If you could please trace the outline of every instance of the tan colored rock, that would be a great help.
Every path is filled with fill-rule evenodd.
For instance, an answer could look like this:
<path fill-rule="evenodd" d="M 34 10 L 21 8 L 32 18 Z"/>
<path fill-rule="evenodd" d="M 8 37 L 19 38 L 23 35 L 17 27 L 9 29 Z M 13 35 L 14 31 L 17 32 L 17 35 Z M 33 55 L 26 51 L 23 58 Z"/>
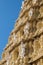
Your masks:
<path fill-rule="evenodd" d="M 22 8 L 19 15 L 18 20 L 17 18 L 15 26 L 10 35 L 8 40 L 8 44 L 6 46 L 2 55 L 2 60 L 0 60 L 0 65 L 43 65 L 43 0 L 24 0 L 22 3 L 22 7 L 20 8 Z"/>

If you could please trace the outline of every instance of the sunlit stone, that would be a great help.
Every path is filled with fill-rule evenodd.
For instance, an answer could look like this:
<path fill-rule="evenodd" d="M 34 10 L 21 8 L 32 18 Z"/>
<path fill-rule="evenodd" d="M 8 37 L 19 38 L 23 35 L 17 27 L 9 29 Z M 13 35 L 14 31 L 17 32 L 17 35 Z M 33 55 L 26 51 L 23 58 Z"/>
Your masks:
<path fill-rule="evenodd" d="M 9 65 L 9 59 L 7 62 L 7 65 Z"/>
<path fill-rule="evenodd" d="M 37 1 L 38 0 L 32 0 L 32 2 L 34 5 Z"/>
<path fill-rule="evenodd" d="M 24 57 L 25 53 L 25 46 L 22 41 L 21 44 L 19 48 L 19 55 L 22 59 Z"/>
<path fill-rule="evenodd" d="M 7 61 L 7 65 L 9 65 L 11 57 L 12 56 L 8 53 Z"/>
<path fill-rule="evenodd" d="M 17 35 L 14 34 L 14 41 L 16 44 L 17 40 Z"/>
<path fill-rule="evenodd" d="M 23 22 L 20 18 L 19 23 L 20 26 L 21 24 L 22 26 Z"/>
<path fill-rule="evenodd" d="M 2 54 L 2 59 L 0 61 L 0 65 L 43 65 L 43 0 L 25 0 L 23 1 L 27 1 L 22 3 L 24 3 L 22 8 L 24 9 L 21 9 L 19 16 L 16 21 L 16 27 L 14 27 L 14 28 L 10 34 L 10 36 L 8 40 L 8 43 L 5 48 Z M 21 0 L 17 0 L 18 2 Z M 33 3 L 31 2 L 33 1 Z M 1 45 L 0 47 L 2 47 Z M 0 50 L 1 52 L 1 48 Z M 3 23 L 2 24 L 3 26 Z"/>
<path fill-rule="evenodd" d="M 30 23 L 27 23 L 24 28 L 24 33 L 25 35 L 29 33 L 29 31 Z"/>
<path fill-rule="evenodd" d="M 33 9 L 31 8 L 28 15 L 29 17 L 30 20 L 33 14 Z"/>

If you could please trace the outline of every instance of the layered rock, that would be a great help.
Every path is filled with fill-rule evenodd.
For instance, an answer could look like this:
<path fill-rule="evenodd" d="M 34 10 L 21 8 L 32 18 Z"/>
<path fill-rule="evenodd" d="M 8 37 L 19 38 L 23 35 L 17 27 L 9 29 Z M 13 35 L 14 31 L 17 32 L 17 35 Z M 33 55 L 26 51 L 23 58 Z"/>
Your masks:
<path fill-rule="evenodd" d="M 2 55 L 2 60 L 0 61 L 0 65 L 43 65 L 43 0 L 24 0 L 22 3 L 22 7 L 20 8 L 22 8 L 20 12 L 20 14 L 16 22 L 15 26 L 10 35 L 8 40 L 8 44 L 7 44 L 5 49 L 4 50 L 4 51 Z"/>

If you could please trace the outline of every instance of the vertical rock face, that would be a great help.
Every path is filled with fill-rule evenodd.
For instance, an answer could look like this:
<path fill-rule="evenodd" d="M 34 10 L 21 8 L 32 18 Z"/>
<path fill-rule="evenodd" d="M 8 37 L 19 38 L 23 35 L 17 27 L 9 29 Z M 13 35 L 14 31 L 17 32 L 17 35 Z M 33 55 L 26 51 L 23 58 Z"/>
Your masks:
<path fill-rule="evenodd" d="M 10 37 L 9 35 L 8 43 L 2 55 L 2 60 L 0 61 L 0 65 L 43 65 L 43 0 L 24 0 L 22 3 L 22 7 L 20 8 L 22 8 L 20 12 L 20 14 L 16 22 L 15 27 L 12 31 Z"/>

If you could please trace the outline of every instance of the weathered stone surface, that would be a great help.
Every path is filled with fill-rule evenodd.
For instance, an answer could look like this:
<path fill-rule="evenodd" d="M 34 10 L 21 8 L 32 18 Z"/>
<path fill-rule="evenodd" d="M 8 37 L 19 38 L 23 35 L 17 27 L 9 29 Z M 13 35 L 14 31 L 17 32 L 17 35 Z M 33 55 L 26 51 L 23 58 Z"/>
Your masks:
<path fill-rule="evenodd" d="M 2 60 L 0 61 L 0 65 L 43 65 L 43 0 L 24 0 L 22 3 L 22 7 L 20 8 L 22 8 L 20 12 L 20 14 L 16 22 L 15 26 L 10 35 L 8 40 L 8 44 L 7 44 L 5 49 L 4 50 L 4 51 L 2 55 Z"/>

